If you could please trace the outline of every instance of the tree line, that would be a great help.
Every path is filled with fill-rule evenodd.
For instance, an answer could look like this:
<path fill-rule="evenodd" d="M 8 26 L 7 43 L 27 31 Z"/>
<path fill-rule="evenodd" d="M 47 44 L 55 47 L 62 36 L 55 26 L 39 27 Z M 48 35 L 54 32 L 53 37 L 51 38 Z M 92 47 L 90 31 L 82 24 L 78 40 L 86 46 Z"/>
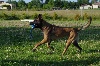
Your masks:
<path fill-rule="evenodd" d="M 45 3 L 44 0 L 30 0 L 32 1 L 27 3 L 23 0 L 19 0 L 17 3 L 17 1 L 13 1 L 9 0 L 6 2 L 13 4 L 13 9 L 20 10 L 27 10 L 25 9 L 34 10 L 44 10 L 42 9 L 52 10 L 52 8 L 56 8 L 67 9 L 78 9 L 79 7 L 80 6 L 86 4 L 93 5 L 91 4 L 95 2 L 98 0 L 92 0 L 90 3 L 90 0 L 77 0 L 77 2 L 72 1 L 74 2 L 70 1 L 64 0 L 45 0 Z"/>

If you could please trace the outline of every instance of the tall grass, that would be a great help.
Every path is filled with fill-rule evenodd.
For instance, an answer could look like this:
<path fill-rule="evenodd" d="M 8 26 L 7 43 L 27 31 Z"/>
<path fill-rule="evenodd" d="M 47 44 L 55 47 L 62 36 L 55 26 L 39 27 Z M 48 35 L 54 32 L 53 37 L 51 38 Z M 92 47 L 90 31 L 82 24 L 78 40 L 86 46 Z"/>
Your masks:
<path fill-rule="evenodd" d="M 21 19 L 35 19 L 33 18 L 37 16 L 35 15 L 40 13 L 45 15 L 43 16 L 47 16 L 43 18 L 47 19 L 54 19 L 55 17 L 55 16 L 59 19 L 66 20 L 70 20 L 68 21 L 73 20 L 78 20 L 82 19 L 83 20 L 89 16 L 92 16 L 94 20 L 99 20 L 100 18 L 100 10 L 82 10 L 84 11 L 78 10 L 55 10 L 51 11 L 0 11 L 0 16 L 1 18 L 0 19 L 6 19 L 11 20 L 18 19 L 16 20 Z"/>

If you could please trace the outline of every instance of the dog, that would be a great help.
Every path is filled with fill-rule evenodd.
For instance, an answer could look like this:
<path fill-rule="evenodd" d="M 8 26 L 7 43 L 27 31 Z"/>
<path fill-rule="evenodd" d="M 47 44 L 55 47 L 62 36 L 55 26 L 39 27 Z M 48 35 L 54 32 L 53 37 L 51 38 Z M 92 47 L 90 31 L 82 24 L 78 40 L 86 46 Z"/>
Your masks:
<path fill-rule="evenodd" d="M 63 37 L 68 36 L 68 38 L 66 42 L 66 45 L 63 52 L 62 51 L 62 55 L 64 55 L 70 45 L 71 44 L 72 44 L 79 49 L 80 54 L 82 49 L 78 44 L 78 32 L 81 30 L 85 29 L 90 26 L 92 19 L 90 16 L 89 19 L 88 23 L 84 26 L 78 28 L 68 27 L 62 27 L 54 25 L 51 24 L 47 22 L 42 18 L 42 14 L 39 14 L 37 19 L 36 19 L 32 22 L 34 23 L 36 28 L 40 28 L 43 32 L 44 36 L 43 40 L 36 44 L 35 45 L 33 49 L 31 50 L 34 51 L 38 48 L 37 47 L 45 43 L 47 43 L 47 47 L 53 50 L 54 52 L 54 48 L 51 46 L 50 45 L 51 42 L 56 39 Z"/>

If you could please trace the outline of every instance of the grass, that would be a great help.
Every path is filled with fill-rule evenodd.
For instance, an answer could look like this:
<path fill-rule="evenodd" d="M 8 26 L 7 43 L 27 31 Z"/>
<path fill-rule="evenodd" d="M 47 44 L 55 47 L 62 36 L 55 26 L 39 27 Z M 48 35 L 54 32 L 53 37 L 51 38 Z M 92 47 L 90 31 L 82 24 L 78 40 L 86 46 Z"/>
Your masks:
<path fill-rule="evenodd" d="M 68 50 L 63 57 L 61 54 L 64 48 L 65 44 L 65 39 L 61 39 L 58 41 L 54 41 L 50 44 L 55 47 L 55 51 L 54 52 L 50 54 L 51 51 L 47 48 L 45 44 L 39 47 L 38 46 L 38 51 L 34 52 L 31 51 L 35 43 L 39 42 L 43 37 L 40 30 L 39 29 L 35 29 L 33 32 L 34 38 L 32 39 L 30 39 L 30 31 L 31 27 L 29 26 L 28 22 L 22 22 L 15 20 L 17 21 L 11 20 L 13 21 L 8 21 L 2 20 L 4 21 L 0 21 L 0 65 L 3 66 L 99 66 L 100 64 L 100 50 L 99 46 L 100 42 L 100 22 L 98 21 L 93 21 L 90 27 L 83 31 L 80 31 L 79 35 L 80 37 L 79 44 L 83 49 L 82 53 L 80 55 L 77 51 L 76 46 L 75 48 L 72 44 L 68 49 Z M 85 24 L 86 23 L 85 21 L 79 22 L 81 21 L 74 22 L 76 21 L 68 21 L 70 22 L 64 21 L 49 21 L 50 23 L 62 26 L 78 26 L 78 27 Z"/>

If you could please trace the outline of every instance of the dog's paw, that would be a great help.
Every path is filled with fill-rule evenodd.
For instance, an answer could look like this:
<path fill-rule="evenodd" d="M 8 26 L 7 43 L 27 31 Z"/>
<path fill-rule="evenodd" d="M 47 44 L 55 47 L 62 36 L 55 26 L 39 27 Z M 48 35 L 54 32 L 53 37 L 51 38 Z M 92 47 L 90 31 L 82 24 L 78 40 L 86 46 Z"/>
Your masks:
<path fill-rule="evenodd" d="M 53 51 L 48 51 L 47 54 L 53 54 L 55 52 Z"/>
<path fill-rule="evenodd" d="M 76 51 L 79 53 L 77 54 L 81 54 L 81 50 Z"/>
<path fill-rule="evenodd" d="M 35 52 L 37 50 L 34 48 L 33 47 L 32 52 Z"/>

